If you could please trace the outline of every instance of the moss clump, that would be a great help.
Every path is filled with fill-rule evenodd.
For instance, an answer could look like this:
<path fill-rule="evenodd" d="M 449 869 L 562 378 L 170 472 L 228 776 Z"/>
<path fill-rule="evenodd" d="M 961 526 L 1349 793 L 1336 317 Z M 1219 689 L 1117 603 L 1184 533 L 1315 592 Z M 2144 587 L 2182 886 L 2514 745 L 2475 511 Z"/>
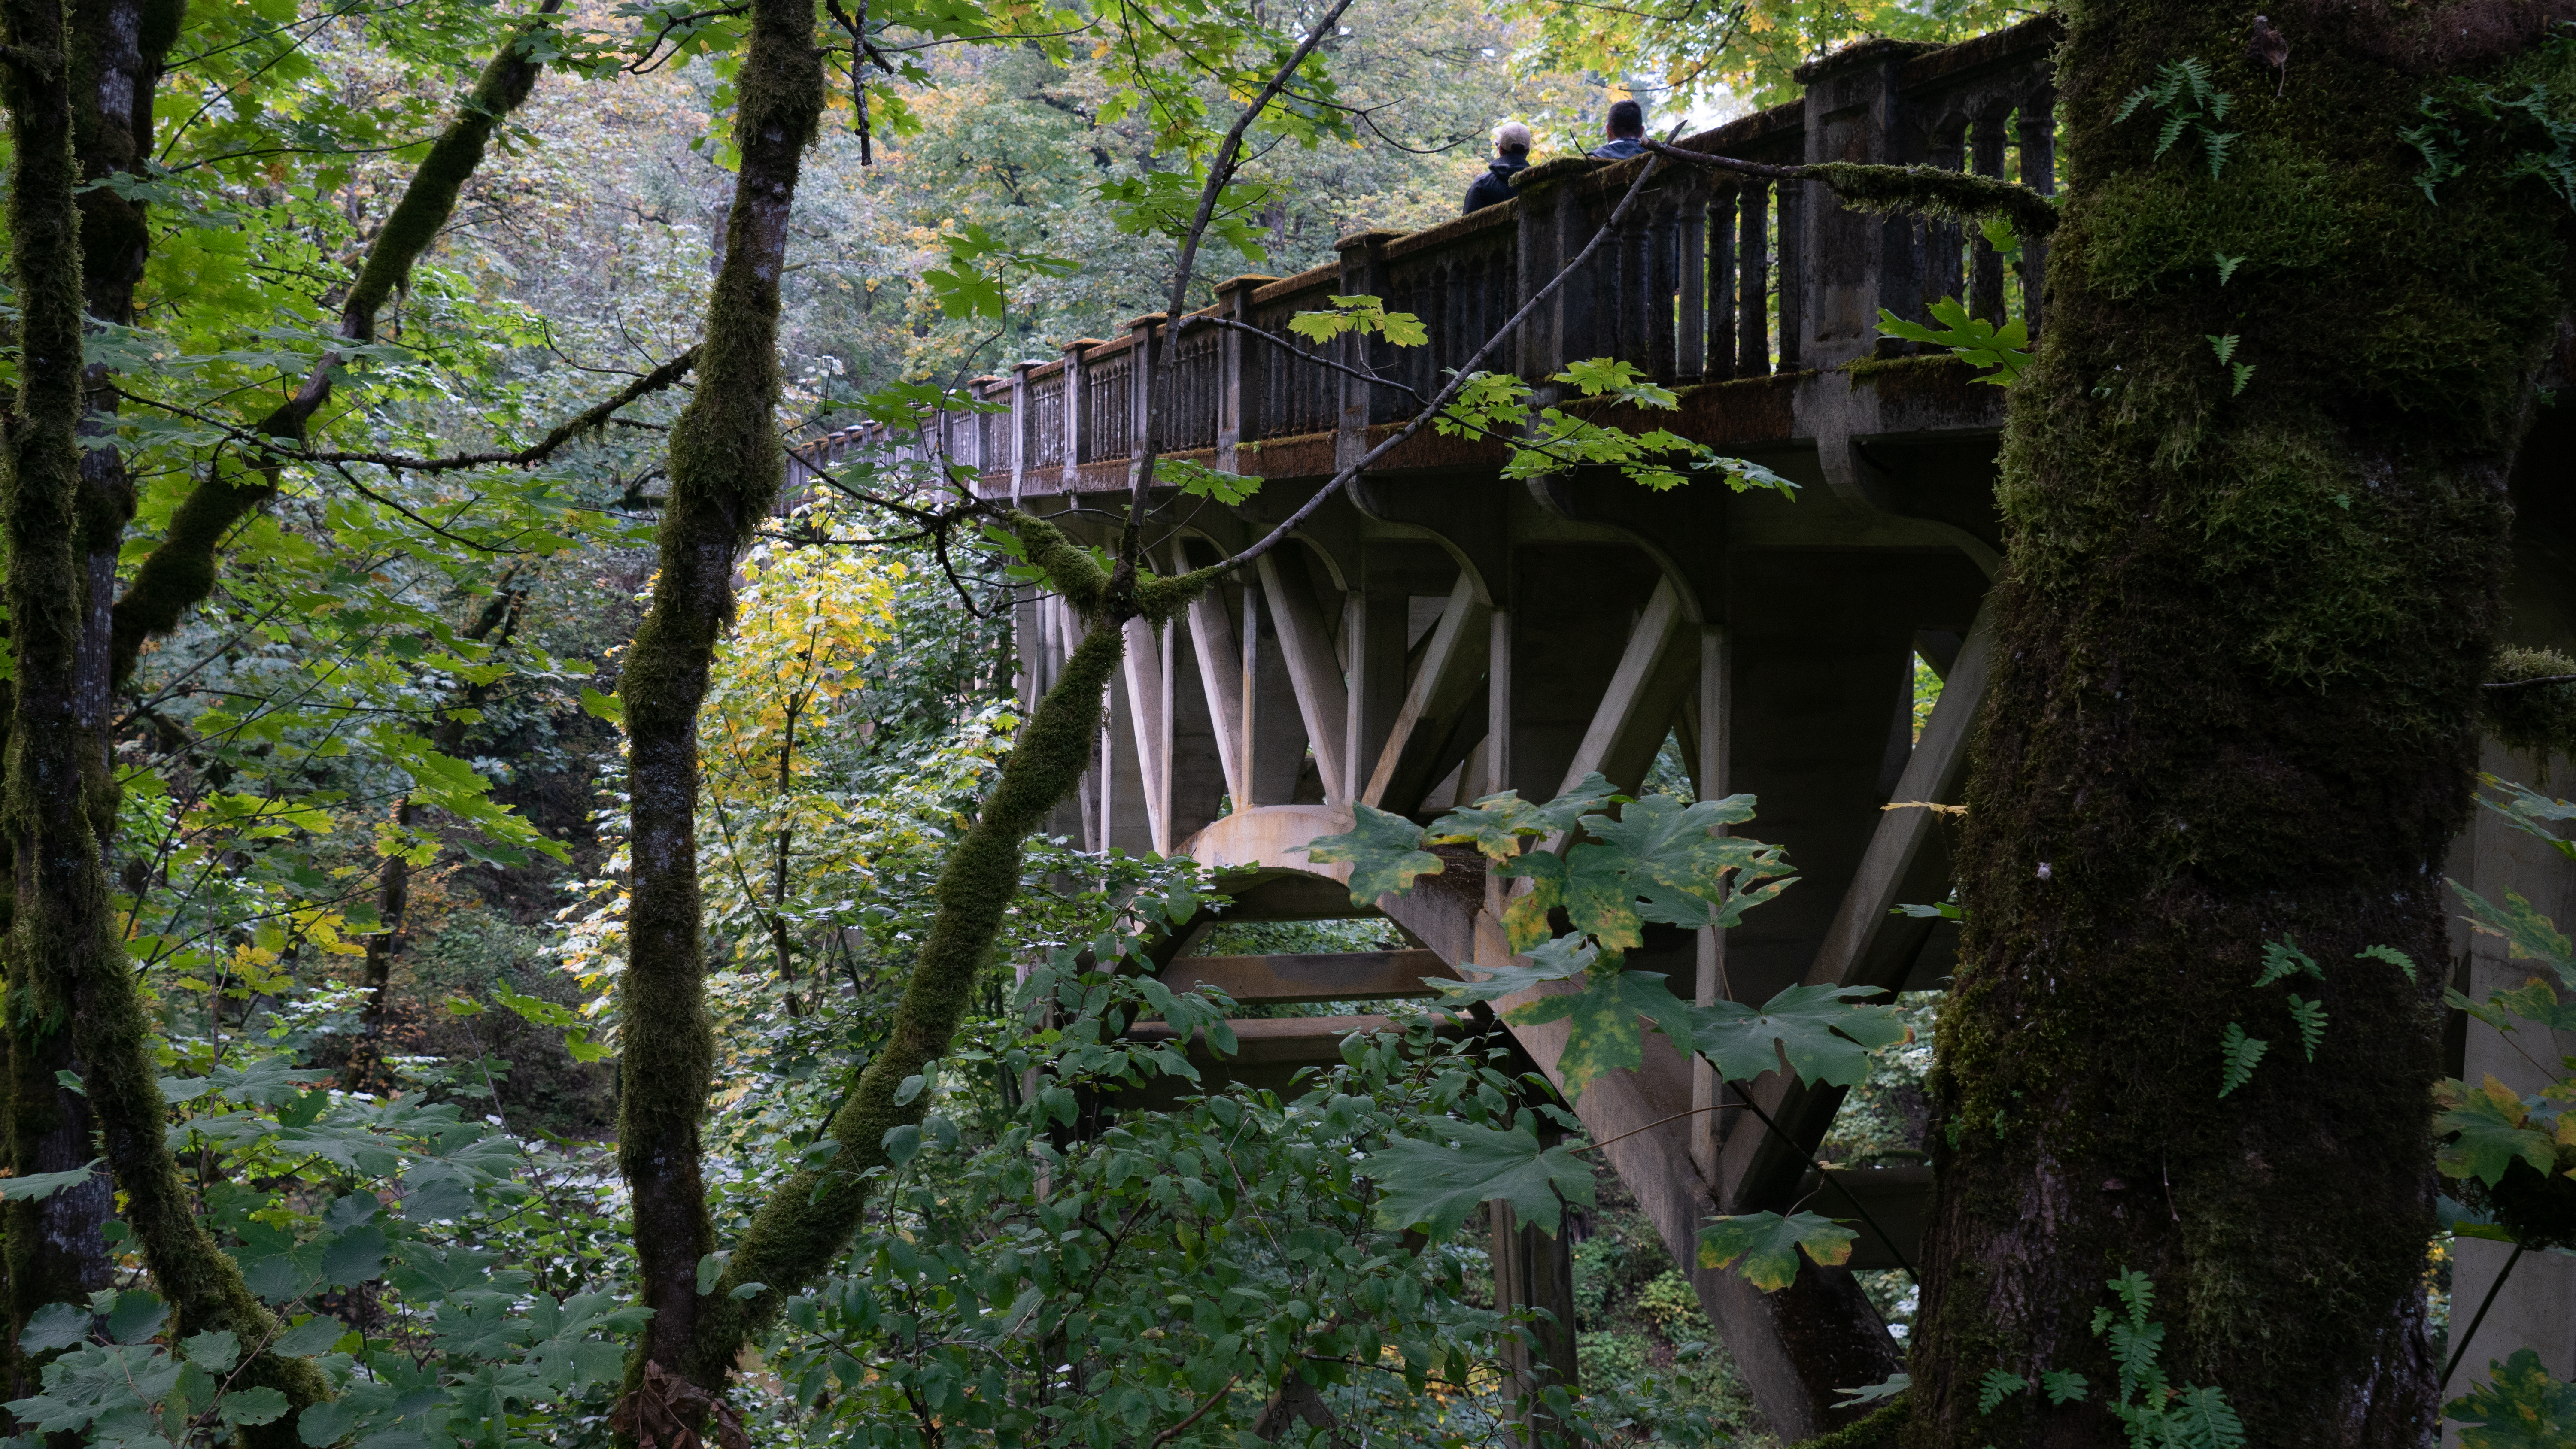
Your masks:
<path fill-rule="evenodd" d="M 1892 1449 L 1899 1441 L 1910 1417 L 1910 1402 L 1901 1398 L 1895 1402 L 1837 1430 L 1797 1443 L 1791 1449 Z"/>
<path fill-rule="evenodd" d="M 2576 756 L 2576 659 L 2554 650 L 2508 647 L 2500 652 L 2480 699 L 2482 718 L 2487 728 L 2510 749 L 2532 753 L 2545 763 L 2553 755 Z"/>

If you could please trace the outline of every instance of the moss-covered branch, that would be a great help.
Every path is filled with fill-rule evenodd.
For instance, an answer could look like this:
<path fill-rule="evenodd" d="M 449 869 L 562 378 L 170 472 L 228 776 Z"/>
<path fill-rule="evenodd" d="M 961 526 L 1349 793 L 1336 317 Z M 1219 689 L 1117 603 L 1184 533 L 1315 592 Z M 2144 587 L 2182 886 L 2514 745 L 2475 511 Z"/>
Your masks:
<path fill-rule="evenodd" d="M 768 512 L 784 475 L 784 451 L 773 420 L 780 389 L 776 349 L 788 225 L 805 149 L 817 131 L 826 93 L 810 0 L 754 0 L 733 133 L 742 158 L 699 358 L 699 387 L 670 434 L 670 491 L 659 536 L 660 563 L 648 612 L 627 655 L 619 685 L 629 735 L 631 881 L 627 965 L 621 988 L 619 1164 L 632 1196 L 641 1301 L 654 1311 L 627 1385 L 638 1390 L 652 1364 L 720 1392 L 732 1361 L 696 1352 L 698 1314 L 711 1303 L 697 1294 L 697 1264 L 714 1247 L 701 1174 L 700 1127 L 712 1078 L 715 1047 L 704 998 L 696 823 L 698 780 L 696 725 L 715 644 L 732 615 L 735 554 Z"/>
<path fill-rule="evenodd" d="M 550 31 L 561 0 L 546 0 L 538 14 L 506 38 L 423 161 L 372 245 L 342 310 L 340 334 L 354 343 L 373 341 L 377 314 L 448 221 L 462 187 L 479 166 L 495 126 L 527 100 L 542 66 L 533 56 L 536 40 Z M 114 608 L 109 667 L 113 683 L 129 678 L 145 641 L 175 630 L 188 611 L 212 592 L 218 550 L 236 525 L 276 494 L 278 460 L 264 449 L 220 449 L 207 475 L 175 512 L 164 538 L 145 559 Z M 263 437 L 302 441 L 311 418 L 329 398 L 340 358 L 335 352 L 320 359 L 294 395 L 255 425 Z"/>
<path fill-rule="evenodd" d="M 1785 166 L 1751 162 L 1684 149 L 1664 142 L 1648 141 L 1648 150 L 1699 167 L 1777 180 L 1822 181 L 1847 207 L 1868 212 L 1908 212 L 1952 220 L 1998 217 L 2008 221 L 2019 235 L 2042 238 L 2057 228 L 2058 211 L 2046 193 L 1998 178 L 1918 164 L 1903 166 L 1841 162 Z"/>
<path fill-rule="evenodd" d="M 2576 659 L 2554 650 L 2509 647 L 2501 651 L 2480 697 L 2483 723 L 2508 748 L 2535 754 L 2545 762 L 2550 755 L 2576 756 Z"/>

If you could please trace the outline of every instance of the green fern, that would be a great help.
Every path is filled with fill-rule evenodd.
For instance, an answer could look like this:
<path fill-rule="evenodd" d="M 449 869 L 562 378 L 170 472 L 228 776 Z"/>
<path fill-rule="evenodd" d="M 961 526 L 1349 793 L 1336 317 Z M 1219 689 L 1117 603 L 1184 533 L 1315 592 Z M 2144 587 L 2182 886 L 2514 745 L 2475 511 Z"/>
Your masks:
<path fill-rule="evenodd" d="M 2094 1335 L 2107 1338 L 2119 1374 L 2118 1397 L 2109 1407 L 2127 1428 L 2130 1445 L 2160 1449 L 2243 1449 L 2247 1441 L 2243 1424 L 2218 1387 L 2172 1386 L 2160 1363 L 2165 1328 L 2149 1319 L 2154 1294 L 2152 1282 L 2142 1273 L 2126 1270 L 2108 1284 L 2122 1309 L 2097 1308 L 2092 1321 Z"/>
<path fill-rule="evenodd" d="M 2250 1037 L 2239 1023 L 2230 1022 L 2222 1039 L 2222 1083 L 2218 1095 L 2223 1098 L 2246 1083 L 2269 1046 L 2268 1040 Z"/>
<path fill-rule="evenodd" d="M 2356 955 L 2355 959 L 2375 959 L 2398 968 L 2411 984 L 2418 980 L 2417 969 L 2410 957 L 2397 948 L 2385 945 L 2373 945 L 2362 948 Z"/>
<path fill-rule="evenodd" d="M 2320 1002 L 2309 1001 L 2292 993 L 2288 999 L 2290 1011 L 2301 1041 L 2304 1059 L 2313 1063 L 2317 1047 L 2324 1033 L 2327 1017 L 2326 1007 Z"/>
<path fill-rule="evenodd" d="M 1979 1414 L 1990 1414 L 2004 1400 L 2029 1388 L 2030 1382 L 1999 1367 L 1988 1371 L 1980 1383 Z"/>
<path fill-rule="evenodd" d="M 2155 84 L 2140 87 L 2126 98 L 2114 117 L 2114 124 L 2124 122 L 2142 108 L 2150 105 L 2165 113 L 2154 155 L 2159 160 L 2188 135 L 2198 135 L 2213 178 L 2220 174 L 2231 145 L 2242 133 L 2218 131 L 2217 124 L 2225 119 L 2232 107 L 2232 95 L 2215 88 L 2208 65 L 2195 56 L 2161 66 Z"/>
<path fill-rule="evenodd" d="M 2264 943 L 2262 950 L 2263 971 L 2252 984 L 2256 988 L 2264 987 L 2298 974 L 2305 974 L 2319 981 L 2325 980 L 2321 967 L 2295 944 L 2295 940 L 2285 936 L 2282 940 Z"/>

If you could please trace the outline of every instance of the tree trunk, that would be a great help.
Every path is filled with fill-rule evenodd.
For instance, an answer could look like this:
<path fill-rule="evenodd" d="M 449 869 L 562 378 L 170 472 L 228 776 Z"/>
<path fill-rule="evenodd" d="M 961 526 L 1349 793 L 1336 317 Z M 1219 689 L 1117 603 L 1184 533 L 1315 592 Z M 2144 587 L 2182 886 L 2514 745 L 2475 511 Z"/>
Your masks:
<path fill-rule="evenodd" d="M 699 1308 L 697 1265 L 714 1246 L 705 1203 L 699 1131 L 713 1070 L 714 1043 L 704 1001 L 695 810 L 699 783 L 695 729 L 714 647 L 733 610 L 734 556 L 775 500 L 784 458 L 773 417 L 780 386 L 776 359 L 779 283 L 803 152 L 816 132 L 825 92 L 810 0 L 754 0 L 734 131 L 742 162 L 698 361 L 699 387 L 671 433 L 669 495 L 659 533 L 660 565 L 648 611 L 625 660 L 619 685 L 629 740 L 631 884 L 627 966 L 621 987 L 619 1160 L 633 1198 L 641 1300 L 655 1312 L 629 1376 L 630 1391 L 648 1382 L 648 1364 L 721 1392 L 727 1363 L 700 1369 L 691 1351 Z"/>
<path fill-rule="evenodd" d="M 1999 494 L 2009 529 L 1996 658 L 1958 869 L 1969 920 L 1933 1080 L 1939 1195 L 1916 1342 L 1910 1444 L 2116 1443 L 2104 1405 L 2118 1377 L 2092 1319 L 2123 1269 L 2150 1274 L 2172 1382 L 2221 1386 L 2258 1445 L 2417 1446 L 2433 1431 L 2437 1396 L 2425 1332 L 2423 1269 L 2433 1223 L 2428 1090 L 2437 1075 L 2445 849 L 2470 806 L 2474 699 L 2495 645 L 2510 515 L 2503 486 L 2560 313 L 2569 206 L 2539 182 L 2506 174 L 2530 136 L 2468 121 L 2462 173 L 2426 199 L 2423 156 L 2399 138 L 2444 75 L 2561 87 L 2570 62 L 2537 46 L 2553 7 L 2475 1 L 2417 10 L 2311 5 L 2273 14 L 2291 49 L 2285 72 L 2248 53 L 2250 7 L 2093 0 L 2070 7 L 2059 81 L 2069 185 L 2049 257 L 2046 340 L 2012 397 Z M 2166 65 L 2197 57 L 2237 103 L 2217 127 L 2189 125 L 2160 160 L 2156 143 L 2178 107 L 2122 102 Z M 1990 1370 L 2083 1372 L 2092 1394 L 2062 1407 L 2025 1392 L 1980 1415 L 1979 1382 Z M 2232 1024 L 2270 1044 L 2245 1085 L 2222 1098 L 2222 1043 Z M 2256 988 L 2265 943 L 2294 939 L 2323 973 Z M 2327 1012 L 2311 1061 L 2290 1016 L 2294 993 Z M 2415 979 L 2357 950 L 2394 945 L 2419 964 Z M 2206 136 L 2236 132 L 2213 179 Z"/>
<path fill-rule="evenodd" d="M 66 37 L 72 62 L 65 80 L 77 170 L 84 183 L 131 170 L 150 142 L 153 93 L 181 16 L 179 0 L 95 0 L 71 9 Z M 93 1159 L 93 1122 L 84 1097 L 63 1082 L 84 1075 L 67 1017 L 57 1012 L 9 1014 L 8 1145 L 10 1170 L 19 1175 L 71 1170 Z M 9 1346 L 34 1310 L 50 1302 L 78 1301 L 111 1282 L 111 1267 L 99 1229 L 114 1207 L 109 1180 L 99 1174 L 75 1189 L 9 1205 L 6 1216 Z M 81 600 L 71 698 L 75 725 L 103 755 L 107 720 L 106 649 L 116 556 L 134 498 L 121 452 L 111 446 L 92 446 L 79 454 Z M 149 241 L 141 205 L 103 185 L 79 194 L 80 288 L 89 316 L 130 326 Z M 90 368 L 79 428 L 84 436 L 103 435 L 113 428 L 114 403 L 105 368 Z M 34 1374 L 10 1349 L 16 1393 L 34 1393 Z M 27 972 L 11 972 L 11 988 L 41 1000 L 41 988 Z M 113 822 L 112 808 L 99 813 L 98 840 L 104 848 Z"/>

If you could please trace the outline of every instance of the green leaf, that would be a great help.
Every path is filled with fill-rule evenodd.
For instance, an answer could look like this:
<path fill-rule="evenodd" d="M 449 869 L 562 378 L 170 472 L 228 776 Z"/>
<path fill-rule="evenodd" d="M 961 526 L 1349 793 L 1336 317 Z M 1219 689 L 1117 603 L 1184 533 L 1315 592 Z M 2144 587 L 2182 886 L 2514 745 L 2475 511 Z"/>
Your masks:
<path fill-rule="evenodd" d="M 2163 1417 L 2169 1427 L 2169 1441 L 2184 1449 L 2242 1449 L 2248 1439 L 2241 1421 L 2225 1398 L 2223 1390 L 2214 1386 L 2183 1388 L 2165 1405 Z"/>
<path fill-rule="evenodd" d="M 2437 1130 L 2454 1136 L 2437 1153 L 2437 1165 L 2442 1173 L 2455 1178 L 2474 1177 L 2491 1187 L 2499 1183 L 2518 1158 L 2546 1177 L 2555 1166 L 2555 1144 L 2549 1134 L 2528 1125 L 2528 1115 L 2517 1101 L 2509 1107 L 2491 1092 L 2467 1091 L 2457 1106 L 2436 1118 Z"/>
<path fill-rule="evenodd" d="M 2011 319 L 1999 328 L 1986 319 L 1971 316 L 1964 305 L 1952 296 L 1930 303 L 1927 309 L 1940 330 L 1900 319 L 1891 311 L 1880 309 L 1877 330 L 1884 335 L 1946 349 L 1974 366 L 1996 370 L 1973 381 L 1995 385 L 2010 386 L 2031 363 L 2027 326 L 2021 319 Z"/>
<path fill-rule="evenodd" d="M 110 1339 L 119 1344 L 138 1344 L 154 1336 L 168 1319 L 169 1309 L 158 1295 L 147 1290 L 130 1290 L 118 1294 L 107 1316 L 106 1330 Z"/>
<path fill-rule="evenodd" d="M 2443 1406 L 2446 1417 L 2468 1426 L 2459 1433 L 2463 1449 L 2568 1449 L 2576 1444 L 2576 1385 L 2554 1379 L 2534 1350 L 2525 1346 L 2500 1363 L 2489 1361 L 2490 1379 Z"/>
<path fill-rule="evenodd" d="M 1861 1387 L 1836 1389 L 1839 1399 L 1835 1407 L 1841 1407 L 1882 1401 L 1893 1398 L 1911 1387 L 1911 1374 L 1899 1372 L 1878 1383 Z"/>
<path fill-rule="evenodd" d="M 1989 1369 L 1980 1383 L 1978 1409 L 1981 1414 L 1989 1414 L 2007 1398 L 2025 1391 L 2031 1387 L 2029 1381 L 2000 1368 Z"/>
<path fill-rule="evenodd" d="M 229 1372 L 240 1359 L 241 1346 L 237 1335 L 228 1329 L 200 1333 L 183 1340 L 179 1346 L 180 1356 L 201 1368 L 218 1375 Z"/>
<path fill-rule="evenodd" d="M 2083 1374 L 2070 1371 L 2045 1371 L 2041 1376 L 2043 1389 L 2050 1402 L 2058 1405 L 2085 1400 L 2090 1384 Z"/>
<path fill-rule="evenodd" d="M 1885 993 L 1877 988 L 1802 986 L 1788 987 L 1758 1009 L 1729 1000 L 1693 1009 L 1692 1046 L 1728 1081 L 1745 1081 L 1779 1068 L 1785 1053 L 1790 1071 L 1803 1080 L 1847 1087 L 1857 1085 L 1870 1069 L 1872 1051 L 1904 1040 L 1907 1030 L 1893 1007 L 1854 1004 Z"/>
<path fill-rule="evenodd" d="M 1800 1249 L 1821 1266 L 1839 1266 L 1849 1259 L 1857 1233 L 1817 1214 L 1802 1211 L 1788 1217 L 1769 1211 L 1756 1214 L 1720 1217 L 1703 1226 L 1697 1234 L 1700 1266 L 1712 1269 L 1733 1268 L 1763 1291 L 1776 1291 L 1789 1285 L 1798 1274 Z"/>
<path fill-rule="evenodd" d="M 1566 980 L 1588 971 L 1599 958 L 1599 950 L 1569 935 L 1539 946 L 1527 954 L 1534 964 L 1528 967 L 1487 968 L 1471 963 L 1464 970 L 1483 974 L 1476 980 L 1423 979 L 1425 984 L 1437 988 L 1448 1002 L 1458 1005 L 1495 1001 L 1530 990 L 1543 983 Z"/>
<path fill-rule="evenodd" d="M 81 1168 L 58 1172 L 32 1174 L 0 1178 L 0 1201 L 16 1201 L 38 1199 L 81 1185 L 90 1180 L 104 1159 L 94 1159 L 90 1164 Z"/>
<path fill-rule="evenodd" d="M 41 1354 L 85 1341 L 90 1333 L 93 1315 L 85 1306 L 65 1303 L 43 1305 L 31 1315 L 19 1338 L 20 1351 L 30 1354 Z"/>
<path fill-rule="evenodd" d="M 1350 832 L 1314 839 L 1303 850 L 1310 860 L 1319 863 L 1348 863 L 1354 867 L 1349 881 L 1353 904 L 1370 908 L 1382 894 L 1408 895 L 1418 877 L 1443 871 L 1441 859 L 1423 848 L 1425 831 L 1409 819 L 1362 804 L 1353 804 L 1354 825 Z"/>
<path fill-rule="evenodd" d="M 1561 1020 L 1569 1022 L 1569 1037 L 1557 1064 L 1569 1099 L 1578 1099 L 1590 1081 L 1613 1070 L 1633 1070 L 1643 1064 L 1643 1034 L 1639 1018 L 1651 1020 L 1677 1042 L 1690 1040 L 1691 1008 L 1676 997 L 1661 974 L 1595 968 L 1581 991 L 1545 996 L 1511 1010 L 1505 1019 L 1516 1025 L 1532 1025 Z"/>
<path fill-rule="evenodd" d="M 584 686 L 579 691 L 581 704 L 586 713 L 622 728 L 625 724 L 622 699 L 614 695 L 606 694 L 592 687 Z"/>
<path fill-rule="evenodd" d="M 1189 458 L 1165 456 L 1155 460 L 1156 481 L 1174 487 L 1185 496 L 1208 499 L 1228 507 L 1240 505 L 1256 494 L 1264 481 L 1261 477 L 1222 471 Z"/>
<path fill-rule="evenodd" d="M 1508 1202 L 1517 1218 L 1552 1235 L 1559 1229 L 1563 1204 L 1589 1207 L 1594 1201 L 1594 1170 L 1565 1144 L 1542 1147 L 1534 1133 L 1518 1128 L 1500 1130 L 1447 1120 L 1431 1124 L 1445 1141 L 1397 1138 L 1369 1156 L 1363 1169 L 1383 1194 L 1376 1208 L 1380 1224 L 1392 1228 L 1423 1227 L 1436 1241 L 1455 1231 L 1478 1205 L 1489 1200 Z"/>
<path fill-rule="evenodd" d="M 325 1314 L 311 1317 L 280 1335 L 271 1346 L 272 1351 L 285 1357 L 311 1357 L 327 1352 L 351 1331 L 340 1321 Z"/>
<path fill-rule="evenodd" d="M 2230 1021 L 2222 1038 L 2222 1081 L 2218 1095 L 2223 1098 L 2244 1085 L 2249 1079 L 2268 1047 L 2268 1041 L 2248 1036 L 2240 1024 Z"/>
<path fill-rule="evenodd" d="M 264 1425 L 283 1417 L 291 1406 L 285 1394 L 279 1389 L 264 1386 L 234 1391 L 224 1396 L 220 1404 L 222 1416 L 231 1423 L 248 1426 Z"/>
<path fill-rule="evenodd" d="M 2505 940 L 2510 958 L 2538 960 L 2549 964 L 2569 987 L 2576 988 L 2576 949 L 2551 921 L 2519 894 L 2507 891 L 2503 908 L 2498 907 L 2454 880 L 2448 882 L 2469 908 L 2471 929 Z"/>

